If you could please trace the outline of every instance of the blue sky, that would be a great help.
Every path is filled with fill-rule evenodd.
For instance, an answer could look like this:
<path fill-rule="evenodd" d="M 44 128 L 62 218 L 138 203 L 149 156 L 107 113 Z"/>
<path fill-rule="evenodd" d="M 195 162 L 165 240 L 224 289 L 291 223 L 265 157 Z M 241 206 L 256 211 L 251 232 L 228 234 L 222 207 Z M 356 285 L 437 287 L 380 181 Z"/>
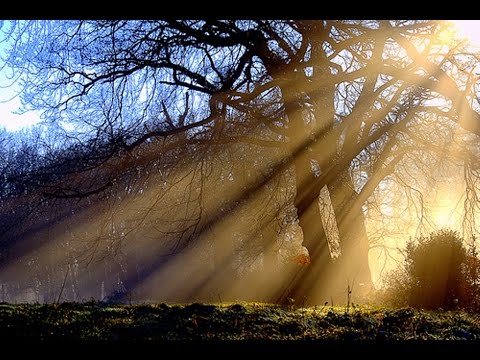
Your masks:
<path fill-rule="evenodd" d="M 29 126 L 40 121 L 39 114 L 35 112 L 30 112 L 20 115 L 12 113 L 15 111 L 21 106 L 19 97 L 14 95 L 18 92 L 18 86 L 14 85 L 6 88 L 3 87 L 9 84 L 2 75 L 0 72 L 0 127 L 6 128 L 9 131 L 16 131 L 24 127 Z"/>
<path fill-rule="evenodd" d="M 18 110 L 21 105 L 19 97 L 17 95 L 20 89 L 17 84 L 12 84 L 12 80 L 8 80 L 8 72 L 1 68 L 3 64 L 0 59 L 0 128 L 5 128 L 9 131 L 16 131 L 20 129 L 31 125 L 40 121 L 39 113 L 33 112 L 29 112 L 22 115 L 14 114 L 15 111 Z M 0 55 L 4 56 L 5 49 L 8 44 L 0 42 Z"/>

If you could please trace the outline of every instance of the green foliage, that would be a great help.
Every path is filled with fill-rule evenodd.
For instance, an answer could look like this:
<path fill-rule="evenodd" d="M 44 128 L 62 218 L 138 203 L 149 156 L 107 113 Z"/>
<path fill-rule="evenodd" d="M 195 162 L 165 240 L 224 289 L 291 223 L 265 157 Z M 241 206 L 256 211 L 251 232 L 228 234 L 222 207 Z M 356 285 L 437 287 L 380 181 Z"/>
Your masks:
<path fill-rule="evenodd" d="M 472 306 L 476 292 L 476 276 L 477 272 L 473 272 L 476 262 L 471 261 L 472 257 L 465 247 L 462 239 L 457 232 L 449 230 L 441 230 L 432 233 L 427 237 L 422 236 L 407 244 L 405 255 L 405 263 L 403 268 L 398 270 L 390 275 L 387 291 L 390 301 L 397 305 L 407 305 L 418 308 L 433 309 L 450 309 L 463 308 Z"/>

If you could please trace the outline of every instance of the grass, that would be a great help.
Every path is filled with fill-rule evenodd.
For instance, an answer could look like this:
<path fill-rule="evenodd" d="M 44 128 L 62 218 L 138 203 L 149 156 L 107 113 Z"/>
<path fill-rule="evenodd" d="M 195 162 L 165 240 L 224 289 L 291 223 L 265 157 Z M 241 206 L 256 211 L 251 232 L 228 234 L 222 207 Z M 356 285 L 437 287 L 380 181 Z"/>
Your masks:
<path fill-rule="evenodd" d="M 96 302 L 87 303 L 69 303 L 44 305 L 38 304 L 0 304 L 0 338 L 32 339 L 36 341 L 92 341 L 96 342 L 186 340 L 227 340 L 231 339 L 248 340 L 365 340 L 370 339 L 403 340 L 417 339 L 428 340 L 480 340 L 480 315 L 461 311 L 422 311 L 409 308 L 391 309 L 378 307 L 358 306 L 347 313 L 345 307 L 323 307 L 296 309 L 281 307 L 269 304 L 248 303 L 236 304 L 178 304 L 112 305 Z"/>

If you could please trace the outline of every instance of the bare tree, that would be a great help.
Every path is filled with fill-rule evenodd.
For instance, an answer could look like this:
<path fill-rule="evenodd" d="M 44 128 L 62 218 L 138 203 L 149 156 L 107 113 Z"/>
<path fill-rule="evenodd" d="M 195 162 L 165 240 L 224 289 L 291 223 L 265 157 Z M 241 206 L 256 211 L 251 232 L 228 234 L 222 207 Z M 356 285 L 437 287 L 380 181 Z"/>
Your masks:
<path fill-rule="evenodd" d="M 66 134 L 71 142 L 94 153 L 101 150 L 102 161 L 93 162 L 92 167 L 107 160 L 118 164 L 111 173 L 99 169 L 96 184 L 71 183 L 78 169 L 63 180 L 68 186 L 57 183 L 50 191 L 43 191 L 44 196 L 56 198 L 81 198 L 101 193 L 115 184 L 119 168 L 130 169 L 127 162 L 115 162 L 118 154 L 127 158 L 154 141 L 163 144 L 197 144 L 192 153 L 200 157 L 199 144 L 207 144 L 206 149 L 229 143 L 249 143 L 275 150 L 272 161 L 260 175 L 247 180 L 241 190 L 228 198 L 229 205 L 210 212 L 206 220 L 187 225 L 189 240 L 196 238 L 234 210 L 247 197 L 255 196 L 277 176 L 293 171 L 295 179 L 295 208 L 311 263 L 294 276 L 289 296 L 317 301 L 333 291 L 334 286 L 353 274 L 367 289 L 371 285 L 368 257 L 369 246 L 363 207 L 383 179 L 395 172 L 399 163 L 409 151 L 404 139 L 416 143 L 411 126 L 429 114 L 440 119 L 431 126 L 458 126 L 479 136 L 478 101 L 474 91 L 477 54 L 471 52 L 466 44 L 445 38 L 450 24 L 439 21 L 239 21 L 201 20 L 120 21 L 33 21 L 12 23 L 4 35 L 12 43 L 6 63 L 24 80 L 22 98 L 25 108 L 42 110 L 45 121 L 58 127 L 67 122 L 73 127 Z M 329 251 L 329 240 L 322 223 L 318 200 L 319 193 L 325 186 L 331 199 L 340 236 L 341 257 L 334 262 Z M 427 142 L 436 143 L 435 131 Z M 160 146 L 157 156 L 165 154 Z"/>

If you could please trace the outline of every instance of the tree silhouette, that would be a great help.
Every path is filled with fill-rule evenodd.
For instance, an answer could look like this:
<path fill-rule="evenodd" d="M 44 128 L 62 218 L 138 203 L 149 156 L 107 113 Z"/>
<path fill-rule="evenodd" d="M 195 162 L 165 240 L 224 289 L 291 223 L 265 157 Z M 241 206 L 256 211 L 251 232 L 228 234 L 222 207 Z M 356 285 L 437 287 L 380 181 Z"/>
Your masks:
<path fill-rule="evenodd" d="M 406 258 L 406 269 L 408 276 L 408 303 L 413 306 L 435 309 L 439 307 L 446 309 L 452 309 L 470 304 L 467 293 L 469 287 L 467 277 L 466 268 L 467 252 L 463 244 L 463 240 L 457 233 L 447 230 L 442 230 L 425 237 L 420 237 L 417 243 L 410 242 L 407 247 Z"/>

